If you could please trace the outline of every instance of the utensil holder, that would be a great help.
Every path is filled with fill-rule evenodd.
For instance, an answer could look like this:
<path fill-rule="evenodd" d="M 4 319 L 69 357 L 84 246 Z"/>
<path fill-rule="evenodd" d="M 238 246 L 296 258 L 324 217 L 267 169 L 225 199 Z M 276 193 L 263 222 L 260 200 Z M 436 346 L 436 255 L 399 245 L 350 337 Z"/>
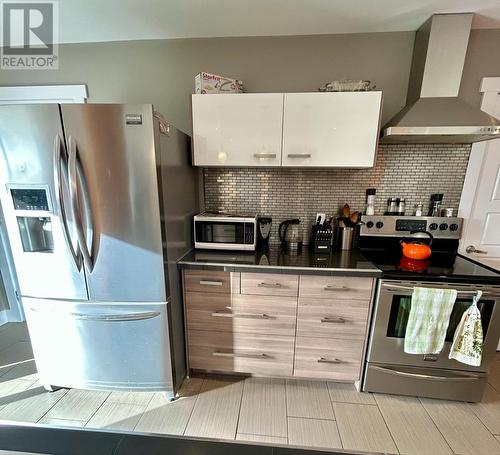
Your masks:
<path fill-rule="evenodd" d="M 352 250 L 354 233 L 354 228 L 352 227 L 339 227 L 339 245 L 341 250 Z"/>

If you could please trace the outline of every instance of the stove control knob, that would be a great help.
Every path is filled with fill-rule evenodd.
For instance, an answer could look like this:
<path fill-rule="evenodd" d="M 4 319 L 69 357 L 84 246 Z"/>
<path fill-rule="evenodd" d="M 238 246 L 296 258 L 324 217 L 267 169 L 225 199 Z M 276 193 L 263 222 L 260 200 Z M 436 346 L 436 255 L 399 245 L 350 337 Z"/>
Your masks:
<path fill-rule="evenodd" d="M 439 225 L 439 229 L 442 230 L 446 230 L 448 229 L 448 225 L 447 223 L 443 223 Z"/>
<path fill-rule="evenodd" d="M 458 230 L 459 226 L 458 224 L 454 223 L 452 224 L 451 224 L 449 228 L 450 228 L 451 231 L 455 231 Z"/>
<path fill-rule="evenodd" d="M 436 230 L 438 228 L 438 224 L 436 223 L 432 223 L 429 225 L 429 229 L 432 230 Z"/>
<path fill-rule="evenodd" d="M 370 229 L 373 228 L 374 224 L 373 221 L 369 221 L 366 223 L 366 227 Z"/>
<path fill-rule="evenodd" d="M 376 228 L 381 229 L 384 225 L 385 224 L 381 221 L 378 221 L 376 224 Z"/>

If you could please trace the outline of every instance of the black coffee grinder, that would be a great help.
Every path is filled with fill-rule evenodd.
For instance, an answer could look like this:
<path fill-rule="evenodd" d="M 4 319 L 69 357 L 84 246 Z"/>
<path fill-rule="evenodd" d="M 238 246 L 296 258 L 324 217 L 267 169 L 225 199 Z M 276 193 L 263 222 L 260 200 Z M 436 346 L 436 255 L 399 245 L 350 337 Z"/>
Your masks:
<path fill-rule="evenodd" d="M 265 250 L 269 248 L 269 240 L 271 232 L 272 218 L 270 217 L 258 217 L 257 222 L 257 248 L 261 250 Z"/>

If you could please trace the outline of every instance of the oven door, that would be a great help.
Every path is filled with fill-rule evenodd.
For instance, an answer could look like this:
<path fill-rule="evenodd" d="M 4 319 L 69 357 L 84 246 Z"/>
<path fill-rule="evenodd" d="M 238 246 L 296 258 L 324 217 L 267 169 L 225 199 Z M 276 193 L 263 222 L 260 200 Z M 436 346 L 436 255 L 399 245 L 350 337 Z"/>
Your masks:
<path fill-rule="evenodd" d="M 369 362 L 382 364 L 405 365 L 417 367 L 462 370 L 487 372 L 490 360 L 495 356 L 496 348 L 500 334 L 499 313 L 498 303 L 500 303 L 500 288 L 471 285 L 462 285 L 425 282 L 425 283 L 392 281 L 382 280 L 378 288 L 373 327 L 370 339 L 370 345 L 368 357 Z M 411 296 L 415 286 L 438 288 L 450 288 L 457 289 L 458 295 L 451 315 L 446 337 L 446 341 L 442 353 L 435 355 L 425 355 L 405 354 L 404 349 L 404 341 L 411 304 Z M 473 367 L 448 358 L 455 331 L 465 310 L 471 305 L 473 292 L 480 288 L 484 293 L 477 306 L 481 312 L 484 335 L 484 341 L 482 363 L 479 367 Z"/>
<path fill-rule="evenodd" d="M 217 220 L 195 220 L 194 224 L 195 240 L 195 247 L 198 248 L 233 250 L 255 250 L 255 223 L 233 220 L 229 221 Z"/>

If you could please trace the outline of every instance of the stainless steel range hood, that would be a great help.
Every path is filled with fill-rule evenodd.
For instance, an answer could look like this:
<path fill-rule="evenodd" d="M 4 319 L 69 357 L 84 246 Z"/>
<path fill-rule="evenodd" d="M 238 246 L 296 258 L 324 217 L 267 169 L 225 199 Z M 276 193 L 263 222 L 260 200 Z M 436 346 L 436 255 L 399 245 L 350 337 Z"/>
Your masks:
<path fill-rule="evenodd" d="M 417 31 L 415 42 L 407 99 L 407 106 L 383 127 L 380 143 L 436 143 L 440 142 L 451 143 L 471 143 L 500 137 L 500 121 L 462 100 L 458 96 L 471 27 L 473 14 L 438 14 L 433 16 Z"/>

